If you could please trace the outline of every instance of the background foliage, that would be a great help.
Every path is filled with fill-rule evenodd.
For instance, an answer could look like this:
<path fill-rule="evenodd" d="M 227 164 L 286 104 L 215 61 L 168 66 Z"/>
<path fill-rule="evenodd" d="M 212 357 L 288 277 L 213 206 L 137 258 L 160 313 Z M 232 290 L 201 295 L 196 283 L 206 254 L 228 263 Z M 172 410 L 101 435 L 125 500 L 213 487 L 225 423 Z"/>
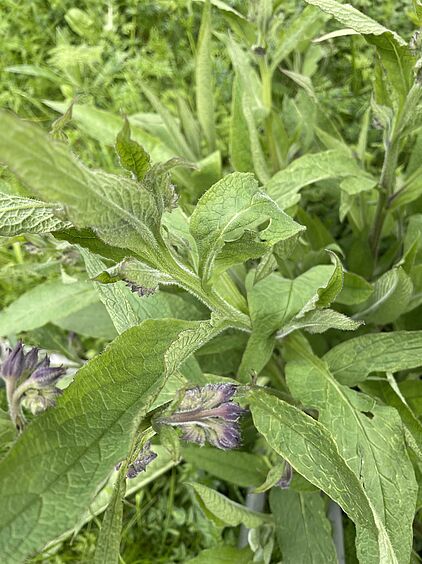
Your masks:
<path fill-rule="evenodd" d="M 421 545 L 421 414 L 422 208 L 421 5 L 418 0 L 375 2 L 353 0 L 353 9 L 331 0 L 223 2 L 179 1 L 47 2 L 5 2 L 0 25 L 0 107 L 0 163 L 0 336 L 13 345 L 18 338 L 59 356 L 69 368 L 59 405 L 32 420 L 18 439 L 8 416 L 5 388 L 0 388 L 0 463 L 1 488 L 0 551 L 7 562 L 193 562 L 338 562 L 343 545 L 346 562 L 418 562 Z M 121 492 L 114 465 L 128 455 L 136 424 L 188 386 L 232 380 L 253 385 L 238 394 L 251 413 L 242 420 L 243 446 L 234 451 L 192 446 L 161 434 L 152 440 L 159 457 Z M 289 490 L 274 487 L 287 460 L 295 470 Z M 176 168 L 153 166 L 177 157 Z M 132 286 L 146 288 L 152 295 L 140 297 Z M 103 544 L 117 532 L 116 543 Z"/>

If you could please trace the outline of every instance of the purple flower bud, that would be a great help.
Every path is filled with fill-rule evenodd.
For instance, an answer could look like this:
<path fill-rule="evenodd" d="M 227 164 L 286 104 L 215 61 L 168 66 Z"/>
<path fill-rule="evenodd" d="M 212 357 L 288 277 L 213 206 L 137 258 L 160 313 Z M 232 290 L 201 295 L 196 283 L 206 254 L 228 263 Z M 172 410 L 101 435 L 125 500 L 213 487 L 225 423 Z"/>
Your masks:
<path fill-rule="evenodd" d="M 236 384 L 209 384 L 202 387 L 198 387 L 187 390 L 182 400 L 174 413 L 159 420 L 160 424 L 172 425 L 182 431 L 181 439 L 203 446 L 206 442 L 220 449 L 231 449 L 239 446 L 241 439 L 239 425 L 240 416 L 247 411 L 231 401 L 236 391 Z"/>
<path fill-rule="evenodd" d="M 24 370 L 25 366 L 25 357 L 22 343 L 20 340 L 13 349 L 9 349 L 7 356 L 4 361 L 1 367 L 1 375 L 3 379 L 12 378 L 17 380 L 22 374 Z"/>
<path fill-rule="evenodd" d="M 127 479 L 132 479 L 136 477 L 139 473 L 145 471 L 147 466 L 156 458 L 157 458 L 157 454 L 151 450 L 151 444 L 149 440 L 143 448 L 137 457 L 128 467 L 126 475 Z"/>
<path fill-rule="evenodd" d="M 42 387 L 50 386 L 56 382 L 66 371 L 62 366 L 58 367 L 49 367 L 50 362 L 47 356 L 41 363 L 40 363 L 32 374 L 30 380 L 34 382 L 37 386 Z"/>
<path fill-rule="evenodd" d="M 33 347 L 25 356 L 25 370 L 28 374 L 32 373 L 36 366 L 38 362 L 38 356 L 39 350 L 37 347 Z"/>
<path fill-rule="evenodd" d="M 276 483 L 275 485 L 283 489 L 288 489 L 290 486 L 293 476 L 293 469 L 291 465 L 286 461 L 285 460 L 285 464 L 283 472 L 280 478 Z"/>

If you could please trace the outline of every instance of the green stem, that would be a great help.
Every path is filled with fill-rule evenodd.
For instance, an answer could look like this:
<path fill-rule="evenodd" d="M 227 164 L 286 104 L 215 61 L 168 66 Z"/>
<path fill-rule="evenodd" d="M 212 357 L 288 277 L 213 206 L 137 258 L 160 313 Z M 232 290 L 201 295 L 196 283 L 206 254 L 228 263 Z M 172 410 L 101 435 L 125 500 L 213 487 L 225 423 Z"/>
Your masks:
<path fill-rule="evenodd" d="M 272 74 L 267 62 L 266 57 L 261 57 L 259 61 L 259 66 L 262 85 L 262 92 L 263 104 L 267 111 L 267 116 L 265 119 L 265 130 L 268 148 L 270 155 L 273 172 L 276 172 L 280 167 L 278 159 L 277 151 L 273 133 L 272 106 Z"/>
<path fill-rule="evenodd" d="M 379 197 L 375 217 L 370 236 L 370 241 L 375 263 L 376 266 L 378 255 L 381 236 L 388 209 L 389 202 L 394 192 L 395 184 L 395 175 L 399 153 L 399 144 L 397 140 L 393 140 L 388 143 L 386 148 L 383 166 L 379 184 Z"/>

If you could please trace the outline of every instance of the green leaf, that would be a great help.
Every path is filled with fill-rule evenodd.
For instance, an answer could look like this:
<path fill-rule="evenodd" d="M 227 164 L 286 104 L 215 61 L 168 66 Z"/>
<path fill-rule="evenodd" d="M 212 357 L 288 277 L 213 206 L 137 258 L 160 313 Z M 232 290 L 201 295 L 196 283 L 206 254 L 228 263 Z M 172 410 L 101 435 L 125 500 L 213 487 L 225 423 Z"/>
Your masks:
<path fill-rule="evenodd" d="M 331 309 L 326 309 L 324 310 L 315 310 L 307 311 L 303 314 L 297 315 L 291 322 L 286 325 L 277 333 L 276 338 L 283 338 L 294 331 L 301 329 L 305 329 L 308 333 L 322 333 L 330 329 L 334 329 L 346 331 L 350 331 L 355 330 L 362 325 L 363 321 L 355 321 L 343 314 Z"/>
<path fill-rule="evenodd" d="M 216 141 L 214 109 L 213 74 L 212 69 L 211 46 L 212 21 L 211 18 L 211 2 L 207 0 L 204 5 L 198 39 L 195 70 L 196 76 L 196 103 L 199 121 L 204 135 L 207 141 L 209 153 L 215 150 Z"/>
<path fill-rule="evenodd" d="M 25 233 L 46 233 L 60 229 L 66 229 L 71 224 L 61 220 L 55 213 L 64 211 L 59 206 L 54 204 L 49 204 L 36 200 L 8 194 L 0 193 L 0 236 L 11 237 Z"/>
<path fill-rule="evenodd" d="M 127 118 L 125 118 L 123 127 L 118 134 L 116 140 L 116 151 L 120 159 L 120 164 L 126 169 L 133 173 L 133 174 L 138 181 L 142 180 L 150 167 L 150 158 L 148 154 L 140 144 L 131 139 L 129 122 Z"/>
<path fill-rule="evenodd" d="M 374 290 L 371 284 L 362 277 L 354 273 L 345 271 L 344 274 L 344 280 L 343 287 L 340 293 L 335 299 L 336 303 L 347 305 L 356 305 L 366 301 L 372 294 Z"/>
<path fill-rule="evenodd" d="M 125 474 L 127 470 L 127 465 L 123 464 L 119 471 L 110 501 L 104 514 L 93 560 L 93 564 L 118 564 L 119 560 L 123 515 L 123 502 L 125 495 Z"/>
<path fill-rule="evenodd" d="M 410 278 L 400 266 L 391 270 L 383 274 L 374 284 L 374 292 L 369 298 L 366 303 L 362 304 L 359 312 L 354 315 L 354 319 L 362 319 L 366 322 L 370 322 L 382 325 L 393 322 L 406 310 L 412 295 L 413 285 Z"/>
<path fill-rule="evenodd" d="M 233 81 L 231 114 L 230 123 L 230 160 L 233 167 L 236 171 L 243 172 L 252 172 L 254 169 L 249 139 L 248 126 L 243 112 L 242 103 L 241 81 L 236 75 Z"/>
<path fill-rule="evenodd" d="M 358 165 L 355 160 L 341 151 L 334 150 L 324 151 L 326 152 L 305 155 L 295 160 L 288 166 L 284 169 L 276 173 L 264 186 L 269 195 L 275 200 L 282 209 L 289 208 L 300 200 L 299 192 L 304 187 L 316 182 L 329 179 L 351 177 L 368 178 L 368 176 Z"/>
<path fill-rule="evenodd" d="M 106 339 L 110 341 L 114 339 L 118 334 L 113 324 L 109 314 L 106 308 L 102 303 L 98 301 L 88 305 L 62 318 L 55 320 L 54 324 L 67 331 L 73 332 L 90 337 Z"/>
<path fill-rule="evenodd" d="M 332 373 L 338 381 L 349 386 L 354 386 L 359 382 L 364 381 L 371 372 L 396 372 L 416 368 L 422 365 L 422 331 L 396 331 L 392 332 L 368 334 L 348 340 L 334 347 L 323 357 Z"/>
<path fill-rule="evenodd" d="M 309 270 L 293 280 L 284 278 L 277 274 L 272 274 L 255 284 L 248 292 L 248 300 L 250 315 L 252 323 L 252 332 L 243 356 L 239 372 L 240 379 L 245 382 L 249 379 L 252 371 L 260 372 L 270 358 L 273 351 L 275 332 L 287 325 L 315 294 L 319 288 L 329 283 L 334 271 L 332 266 L 320 265 Z"/>
<path fill-rule="evenodd" d="M 107 478 L 115 464 L 127 456 L 134 420 L 145 414 L 167 379 L 187 357 L 216 330 L 209 322 L 201 323 L 167 320 L 147 320 L 142 325 L 130 329 L 120 336 L 102 353 L 86 364 L 78 373 L 73 384 L 67 388 L 58 401 L 57 407 L 49 410 L 35 419 L 18 440 L 0 465 L 0 550 L 4 564 L 13 564 L 40 549 L 49 541 L 73 526 L 94 497 L 99 485 Z M 32 470 L 28 474 L 28 463 Z"/>
<path fill-rule="evenodd" d="M 200 199 L 191 217 L 190 224 L 190 230 L 196 241 L 199 254 L 199 273 L 204 283 L 208 284 L 213 274 L 217 257 L 222 252 L 220 259 L 224 261 L 224 270 L 230 265 L 242 262 L 248 258 L 257 257 L 263 254 L 277 242 L 291 238 L 304 228 L 292 220 L 288 215 L 284 214 L 272 200 L 265 193 L 260 191 L 257 182 L 252 174 L 244 173 L 233 173 L 226 176 L 207 191 Z M 260 231 L 255 228 L 269 219 L 270 223 L 266 228 Z"/>
<path fill-rule="evenodd" d="M 298 45 L 308 42 L 317 35 L 324 19 L 318 11 L 313 8 L 308 6 L 286 26 L 283 26 L 283 31 L 277 39 L 275 51 L 272 55 L 270 68 L 272 73 L 276 70 L 280 63 L 289 55 L 298 48 Z"/>
<path fill-rule="evenodd" d="M 236 79 L 239 85 L 239 94 L 241 101 L 241 107 L 248 131 L 250 151 L 255 173 L 262 183 L 268 182 L 270 176 L 266 159 L 260 140 L 259 130 L 262 125 L 262 121 L 267 112 L 259 95 L 262 89 L 262 85 L 247 56 L 240 46 L 230 37 L 228 39 L 224 38 L 236 75 Z"/>
<path fill-rule="evenodd" d="M 91 171 L 74 158 L 65 145 L 51 140 L 38 128 L 22 121 L 6 112 L 1 112 L 2 126 L 0 133 L 0 158 L 35 192 L 45 199 L 66 205 L 69 218 L 77 227 L 90 227 L 101 239 L 114 246 L 128 248 L 140 253 L 154 264 L 158 253 L 163 251 L 155 238 L 159 237 L 161 216 L 154 194 L 148 189 L 140 189 L 136 183 L 126 178 L 116 176 L 99 171 Z"/>
<path fill-rule="evenodd" d="M 405 97 L 409 91 L 412 78 L 414 59 L 411 55 L 406 43 L 397 33 L 391 31 L 358 10 L 349 4 L 343 5 L 334 0 L 306 0 L 307 3 L 318 7 L 325 12 L 333 16 L 342 24 L 353 29 L 365 37 L 368 43 L 375 45 L 384 65 L 387 70 L 391 82 L 396 91 L 401 97 Z"/>
<path fill-rule="evenodd" d="M 323 425 L 289 404 L 268 394 L 265 390 L 256 390 L 250 393 L 250 407 L 256 428 L 265 438 L 271 447 L 291 464 L 294 469 L 336 501 L 354 522 L 357 529 L 357 550 L 361 561 L 370 564 L 377 564 L 384 561 L 399 564 L 390 540 L 383 523 L 371 503 L 362 484 L 340 453 L 332 436 Z"/>
<path fill-rule="evenodd" d="M 142 84 L 142 91 L 154 109 L 161 117 L 177 151 L 176 155 L 193 162 L 196 160 L 195 155 L 191 148 L 189 147 L 183 134 L 180 129 L 179 125 L 175 119 L 168 110 L 148 87 L 144 84 Z"/>
<path fill-rule="evenodd" d="M 283 475 L 286 466 L 286 462 L 282 462 L 271 467 L 267 474 L 266 480 L 253 490 L 253 493 L 262 493 L 267 491 L 275 486 L 280 480 Z"/>
<path fill-rule="evenodd" d="M 267 466 L 261 457 L 247 452 L 235 451 L 221 451 L 214 448 L 204 447 L 191 447 L 182 447 L 182 456 L 186 461 L 218 478 L 243 487 L 252 487 L 260 484 L 265 477 Z"/>
<path fill-rule="evenodd" d="M 170 284 L 175 282 L 170 276 L 163 273 L 144 264 L 133 257 L 127 257 L 115 265 L 105 270 L 96 276 L 94 280 L 105 284 L 114 283 L 120 280 L 131 282 L 136 285 L 151 291 L 152 293 L 158 289 L 159 284 Z M 101 265 L 98 262 L 98 267 Z"/>
<path fill-rule="evenodd" d="M 269 515 L 253 511 L 231 500 L 225 496 L 212 489 L 198 483 L 190 483 L 189 485 L 193 488 L 197 498 L 201 505 L 218 520 L 229 526 L 233 527 L 242 524 L 249 528 L 255 528 L 264 523 L 272 523 L 272 517 Z"/>
<path fill-rule="evenodd" d="M 287 384 L 294 397 L 303 404 L 318 409 L 318 420 L 331 434 L 341 454 L 363 485 L 374 512 L 382 525 L 391 547 L 393 562 L 409 562 L 412 543 L 412 529 L 417 491 L 417 486 L 412 465 L 407 453 L 402 422 L 396 410 L 376 404 L 372 398 L 343 386 L 337 382 L 328 369 L 327 364 L 302 345 L 300 339 L 291 339 L 289 343 L 290 357 L 294 359 L 288 363 L 286 369 Z"/>
<path fill-rule="evenodd" d="M 332 538 L 330 523 L 326 515 L 323 499 L 319 493 L 298 493 L 291 490 L 282 490 L 278 488 L 272 488 L 270 495 L 270 507 L 275 519 L 275 526 L 277 538 L 283 555 L 283 564 L 296 564 L 300 562 L 312 562 L 312 564 L 337 564 L 337 557 Z"/>
<path fill-rule="evenodd" d="M 411 436 L 415 447 L 414 449 L 422 462 L 422 424 L 411 409 L 392 376 L 394 382 L 393 385 L 387 380 L 367 381 L 360 385 L 364 392 L 379 399 L 385 404 L 394 407 L 398 412 L 404 424 Z M 409 446 L 413 448 L 411 440 L 409 441 Z"/>
<path fill-rule="evenodd" d="M 61 280 L 51 280 L 38 285 L 24 293 L 11 304 L 0 312 L 0 335 L 8 335 L 38 328 L 50 322 L 54 322 L 83 308 L 88 305 L 98 301 L 93 283 L 85 281 L 76 282 L 71 284 L 63 284 Z"/>
<path fill-rule="evenodd" d="M 241 549 L 229 546 L 216 546 L 211 548 L 201 551 L 199 555 L 192 559 L 186 561 L 186 564 L 253 564 L 253 554 L 248 547 Z"/>

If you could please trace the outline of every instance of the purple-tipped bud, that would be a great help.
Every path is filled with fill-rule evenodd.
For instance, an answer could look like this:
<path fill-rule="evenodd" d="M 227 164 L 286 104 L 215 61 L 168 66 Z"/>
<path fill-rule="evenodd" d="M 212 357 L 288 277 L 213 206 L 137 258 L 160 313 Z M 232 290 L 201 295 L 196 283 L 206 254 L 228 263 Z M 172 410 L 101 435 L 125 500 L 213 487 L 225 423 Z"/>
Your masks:
<path fill-rule="evenodd" d="M 231 401 L 236 391 L 236 384 L 209 384 L 202 387 L 198 387 L 187 390 L 175 413 L 160 419 L 159 423 L 174 426 L 182 431 L 181 439 L 203 446 L 206 442 L 220 449 L 231 449 L 239 446 L 241 440 L 239 422 L 241 415 L 247 411 Z"/>
<path fill-rule="evenodd" d="M 25 366 L 25 357 L 22 342 L 19 341 L 13 349 L 9 349 L 6 357 L 1 367 L 1 376 L 5 379 L 9 378 L 17 380 L 22 374 L 24 370 Z"/>
<path fill-rule="evenodd" d="M 49 367 L 49 359 L 45 358 L 38 366 L 32 374 L 30 378 L 34 383 L 38 387 L 45 387 L 50 386 L 56 382 L 66 371 L 62 366 L 58 367 Z"/>
<path fill-rule="evenodd" d="M 147 466 L 158 456 L 156 453 L 151 450 L 151 444 L 149 440 L 144 446 L 142 450 L 137 457 L 128 467 L 126 475 L 127 479 L 132 479 L 136 477 L 139 473 L 145 471 Z"/>
<path fill-rule="evenodd" d="M 39 350 L 37 347 L 33 347 L 25 356 L 25 370 L 28 374 L 32 373 L 37 365 L 38 361 L 38 356 Z"/>
<path fill-rule="evenodd" d="M 283 472 L 280 478 L 276 483 L 275 485 L 283 489 L 288 489 L 290 486 L 293 476 L 293 469 L 291 465 L 286 461 L 285 460 L 285 464 Z"/>

